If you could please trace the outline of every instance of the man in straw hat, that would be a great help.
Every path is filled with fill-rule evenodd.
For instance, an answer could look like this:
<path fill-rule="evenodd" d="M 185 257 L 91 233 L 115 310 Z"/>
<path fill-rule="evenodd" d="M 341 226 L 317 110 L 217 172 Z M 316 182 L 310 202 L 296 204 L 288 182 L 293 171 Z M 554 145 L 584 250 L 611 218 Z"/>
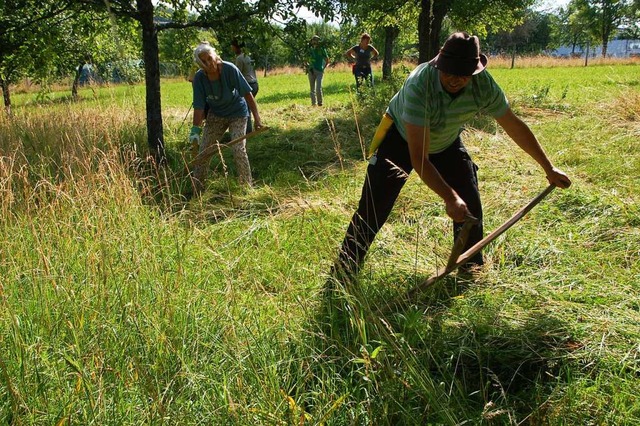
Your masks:
<path fill-rule="evenodd" d="M 458 235 L 467 214 L 481 220 L 471 231 L 464 251 L 483 238 L 481 204 L 476 173 L 477 167 L 471 159 L 460 138 L 463 126 L 478 113 L 491 115 L 513 140 L 542 167 L 549 182 L 561 188 L 569 187 L 571 182 L 567 175 L 552 164 L 529 127 L 513 113 L 502 90 L 486 70 L 487 57 L 480 53 L 479 38 L 457 31 L 447 39 L 440 51 L 430 62 L 419 65 L 409 76 L 398 93 L 392 98 L 372 143 L 371 156 L 358 207 L 349 224 L 333 273 L 341 280 L 351 279 L 356 275 L 375 236 L 386 220 L 410 172 L 415 169 L 424 183 L 443 199 L 447 214 L 453 221 L 454 237 Z M 483 265 L 483 255 L 479 253 L 462 267 L 470 271 Z"/>

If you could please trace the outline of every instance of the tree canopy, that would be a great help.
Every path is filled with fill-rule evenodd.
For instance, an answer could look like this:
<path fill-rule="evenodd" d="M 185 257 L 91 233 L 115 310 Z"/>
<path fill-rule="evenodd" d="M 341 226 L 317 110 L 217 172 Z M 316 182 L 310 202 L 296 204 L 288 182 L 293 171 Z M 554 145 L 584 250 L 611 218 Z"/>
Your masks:
<path fill-rule="evenodd" d="M 260 0 L 256 2 L 241 0 L 210 1 L 206 3 L 195 0 L 176 0 L 164 1 L 140 0 L 75 0 L 80 4 L 91 10 L 105 10 L 118 19 L 128 19 L 137 21 L 141 25 L 142 35 L 142 49 L 144 56 L 148 142 L 150 152 L 158 163 L 162 163 L 166 160 L 161 109 L 159 52 L 158 31 L 170 29 L 199 28 L 210 28 L 223 33 L 230 33 L 229 28 L 244 28 L 254 19 L 266 21 L 273 20 L 282 23 L 285 27 L 296 28 L 299 19 L 294 12 L 303 6 L 320 15 L 331 18 L 336 10 L 331 0 Z M 161 22 L 155 19 L 158 8 L 165 14 L 168 9 L 172 11 L 169 17 Z"/>
<path fill-rule="evenodd" d="M 149 151 L 159 163 L 165 160 L 160 85 L 160 59 L 175 62 L 184 74 L 191 66 L 191 51 L 194 41 L 204 37 L 218 43 L 223 55 L 227 55 L 231 38 L 242 38 L 257 63 L 266 68 L 270 65 L 299 64 L 310 35 L 317 32 L 323 37 L 333 60 L 342 60 L 344 50 L 357 41 L 362 30 L 372 33 L 379 50 L 384 53 L 384 75 L 390 75 L 391 59 L 406 51 L 417 51 L 420 63 L 431 59 L 441 46 L 448 31 L 464 30 L 485 38 L 494 49 L 539 50 L 554 43 L 577 46 L 598 41 L 603 44 L 603 55 L 618 26 L 623 24 L 629 35 L 639 34 L 640 0 L 572 0 L 568 7 L 557 12 L 557 17 L 528 11 L 534 0 L 415 0 L 408 2 L 395 0 L 214 0 L 0 0 L 0 80 L 6 108 L 10 110 L 9 85 L 25 75 L 42 82 L 76 70 L 88 58 L 102 62 L 126 61 L 130 58 L 143 59 L 146 90 L 146 117 Z M 302 6 L 327 20 L 340 16 L 343 20 L 341 31 L 330 25 L 317 24 L 309 25 L 297 15 Z"/>

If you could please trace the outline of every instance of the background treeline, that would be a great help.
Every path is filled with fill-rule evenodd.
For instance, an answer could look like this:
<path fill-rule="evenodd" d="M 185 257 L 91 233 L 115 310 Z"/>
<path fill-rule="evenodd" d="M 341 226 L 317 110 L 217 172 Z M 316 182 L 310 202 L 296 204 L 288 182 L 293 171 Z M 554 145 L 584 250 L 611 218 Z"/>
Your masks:
<path fill-rule="evenodd" d="M 391 55 L 394 60 L 417 60 L 419 51 L 418 28 L 421 4 L 409 1 L 394 11 L 395 24 L 389 21 L 391 11 L 377 10 L 371 1 L 359 5 L 352 1 L 342 1 L 341 23 L 307 22 L 301 19 L 285 23 L 245 19 L 244 26 L 230 25 L 213 28 L 202 27 L 170 28 L 158 32 L 159 59 L 163 65 L 162 73 L 166 75 L 187 76 L 193 69 L 192 48 L 200 40 L 209 40 L 225 59 L 233 57 L 228 44 L 233 37 L 244 41 L 258 69 L 265 70 L 289 66 L 298 66 L 302 63 L 306 41 L 314 34 L 320 35 L 334 63 L 347 61 L 342 52 L 358 41 L 361 31 L 372 33 L 374 43 L 382 53 L 388 38 L 393 37 Z M 43 85 L 74 76 L 85 62 L 93 64 L 95 75 L 105 81 L 114 80 L 114 74 L 120 73 L 120 79 L 130 82 L 140 81 L 144 76 L 141 24 L 133 19 L 118 19 L 107 10 L 94 9 L 87 15 L 81 15 L 71 10 L 51 10 L 48 16 L 16 16 L 21 10 L 11 10 L 11 2 L 2 0 L 4 14 L 0 21 L 0 72 L 3 86 L 24 77 Z M 445 17 L 439 30 L 441 40 L 454 29 L 465 28 L 482 36 L 485 50 L 494 53 L 542 54 L 563 45 L 581 47 L 605 43 L 612 39 L 640 39 L 639 2 L 608 0 L 599 1 L 573 0 L 567 6 L 545 12 L 524 6 L 514 17 L 495 16 L 480 27 L 475 23 L 456 22 L 455 17 Z M 155 23 L 171 25 L 178 11 L 160 2 L 153 12 Z M 183 11 L 187 20 L 198 20 L 197 13 Z M 19 39 L 18 35 L 26 36 L 27 30 L 32 36 Z M 35 24 L 42 29 L 34 32 Z M 30 45 L 38 46 L 34 52 Z"/>
<path fill-rule="evenodd" d="M 99 81 L 145 81 L 148 143 L 151 154 L 160 162 L 165 160 L 160 88 L 160 75 L 187 75 L 193 70 L 191 50 L 198 41 L 206 39 L 218 48 L 224 58 L 231 59 L 230 42 L 234 37 L 244 41 L 258 68 L 264 71 L 283 66 L 298 66 L 303 62 L 309 36 L 319 34 L 334 63 L 345 60 L 343 52 L 358 41 L 361 32 L 368 31 L 381 54 L 383 78 L 390 78 L 393 61 L 410 59 L 423 62 L 433 57 L 446 36 L 453 30 L 466 30 L 483 38 L 485 50 L 492 53 L 535 54 L 562 45 L 581 46 L 602 45 L 602 56 L 607 56 L 606 43 L 614 37 L 640 38 L 640 2 L 636 0 L 571 0 L 565 7 L 548 12 L 538 11 L 534 0 L 492 0 L 484 2 L 429 0 L 277 0 L 250 2 L 243 0 L 231 0 L 202 2 L 191 0 L 152 1 L 148 0 L 0 0 L 0 83 L 6 112 L 11 113 L 11 86 L 27 78 L 43 87 L 43 97 L 51 83 L 72 77 L 71 96 L 77 99 L 77 88 L 87 76 Z M 304 18 L 310 12 L 316 15 L 318 22 L 309 24 Z"/>

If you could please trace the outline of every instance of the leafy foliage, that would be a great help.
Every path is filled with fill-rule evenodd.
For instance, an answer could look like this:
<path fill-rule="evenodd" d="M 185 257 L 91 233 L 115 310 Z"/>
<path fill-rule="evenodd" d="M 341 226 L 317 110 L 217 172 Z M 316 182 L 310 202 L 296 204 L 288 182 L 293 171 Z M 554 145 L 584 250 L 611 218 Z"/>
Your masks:
<path fill-rule="evenodd" d="M 501 31 L 497 33 L 489 34 L 486 39 L 487 46 L 492 53 L 499 52 L 503 53 L 506 52 L 517 51 L 520 53 L 540 53 L 549 46 L 551 29 L 550 22 L 550 16 L 544 13 L 527 10 L 524 15 L 522 22 L 510 31 Z"/>
<path fill-rule="evenodd" d="M 575 18 L 579 20 L 585 27 L 586 32 L 594 39 L 602 44 L 602 56 L 606 58 L 607 50 L 607 44 L 615 34 L 617 27 L 622 21 L 629 9 L 629 0 L 572 0 L 570 4 L 576 9 Z"/>
<path fill-rule="evenodd" d="M 69 5 L 64 2 L 51 2 L 43 4 L 39 2 L 28 0 L 24 1 L 16 0 L 1 0 L 0 5 L 0 83 L 2 87 L 6 110 L 10 111 L 11 103 L 10 99 L 9 86 L 22 76 L 31 73 L 38 72 L 37 62 L 44 63 L 46 58 L 43 42 L 50 39 L 56 40 L 57 28 L 52 21 L 69 9 Z"/>

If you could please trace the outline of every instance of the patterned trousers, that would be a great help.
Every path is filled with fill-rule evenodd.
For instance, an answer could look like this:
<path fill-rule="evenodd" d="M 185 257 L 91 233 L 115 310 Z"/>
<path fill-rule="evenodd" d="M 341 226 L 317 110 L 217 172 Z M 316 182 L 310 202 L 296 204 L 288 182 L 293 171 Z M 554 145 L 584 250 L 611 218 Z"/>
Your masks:
<path fill-rule="evenodd" d="M 232 140 L 245 135 L 247 121 L 247 117 L 222 117 L 216 116 L 210 111 L 205 123 L 202 139 L 199 148 L 199 152 L 201 152 L 211 145 L 221 140 L 228 128 Z M 246 148 L 246 139 L 231 146 L 231 147 L 240 182 L 252 186 L 252 181 L 251 170 Z M 209 165 L 205 164 L 194 168 L 194 175 L 195 181 L 202 187 L 205 180 Z"/>

